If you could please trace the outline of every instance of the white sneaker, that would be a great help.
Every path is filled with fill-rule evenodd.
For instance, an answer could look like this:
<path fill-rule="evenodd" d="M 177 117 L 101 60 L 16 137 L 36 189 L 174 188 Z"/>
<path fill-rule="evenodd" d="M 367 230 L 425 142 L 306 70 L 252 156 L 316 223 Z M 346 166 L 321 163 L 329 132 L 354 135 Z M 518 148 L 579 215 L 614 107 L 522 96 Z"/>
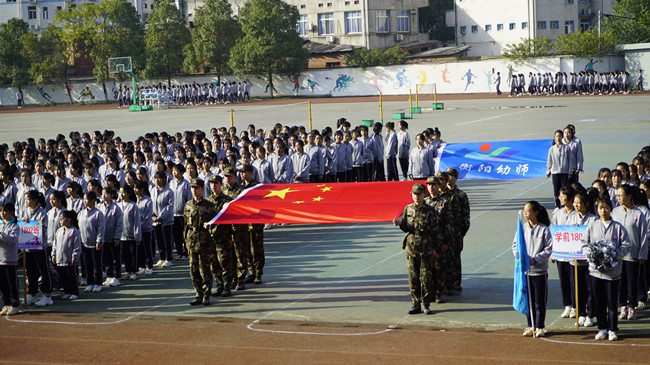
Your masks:
<path fill-rule="evenodd" d="M 119 279 L 115 278 L 114 278 L 110 284 L 111 287 L 115 287 L 120 285 L 120 283 Z"/>
<path fill-rule="evenodd" d="M 571 312 L 571 308 L 570 306 L 566 306 L 560 317 L 563 318 L 569 318 L 570 312 Z"/>
<path fill-rule="evenodd" d="M 637 318 L 637 314 L 635 309 L 633 308 L 629 308 L 627 316 L 628 321 L 629 320 L 635 320 Z"/>
<path fill-rule="evenodd" d="M 134 281 L 132 280 L 137 280 L 137 276 L 136 273 L 131 273 L 129 276 L 128 280 Z"/>
<path fill-rule="evenodd" d="M 617 336 L 616 332 L 612 331 L 608 331 L 608 340 L 610 341 L 614 341 L 618 340 L 618 336 Z"/>
<path fill-rule="evenodd" d="M 535 337 L 545 337 L 545 329 L 539 328 L 537 329 L 536 329 L 535 333 Z"/>
<path fill-rule="evenodd" d="M 595 339 L 598 340 L 603 340 L 607 338 L 608 332 L 607 330 L 599 330 L 597 334 L 595 335 Z"/>
<path fill-rule="evenodd" d="M 66 300 L 67 300 L 72 296 L 69 294 L 65 294 L 63 295 L 62 295 L 61 299 Z"/>
<path fill-rule="evenodd" d="M 533 328 L 529 327 L 527 328 L 526 328 L 522 334 L 522 336 L 527 337 L 532 337 L 534 331 Z"/>
<path fill-rule="evenodd" d="M 104 286 L 111 286 L 112 283 L 114 279 L 113 278 L 109 278 L 107 277 L 105 281 L 101 284 Z"/>
<path fill-rule="evenodd" d="M 74 300 L 78 299 L 78 296 L 73 294 L 71 296 L 70 294 L 69 300 Z"/>
<path fill-rule="evenodd" d="M 9 311 L 11 307 L 9 306 L 3 306 L 2 310 L 0 311 L 0 315 L 6 315 L 8 311 Z"/>
<path fill-rule="evenodd" d="M 157 264 L 154 264 L 154 267 L 162 267 L 165 261 L 163 260 L 159 260 L 159 261 L 155 263 Z"/>
<path fill-rule="evenodd" d="M 167 268 L 171 266 L 172 266 L 172 262 L 170 261 L 164 261 L 164 263 L 162 265 L 163 268 Z"/>
<path fill-rule="evenodd" d="M 639 301 L 637 305 L 637 310 L 643 310 L 647 307 L 646 306 L 645 302 L 641 301 Z"/>
<path fill-rule="evenodd" d="M 52 305 L 54 304 L 52 298 L 47 296 L 43 296 L 39 301 L 35 303 L 36 306 L 41 307 Z"/>
<path fill-rule="evenodd" d="M 130 273 L 123 273 L 120 278 L 122 280 L 128 280 L 130 276 Z"/>
<path fill-rule="evenodd" d="M 80 286 L 83 286 L 87 285 L 87 278 L 82 278 L 80 282 Z"/>
<path fill-rule="evenodd" d="M 100 292 L 101 292 L 102 288 L 101 286 L 97 285 L 96 284 L 93 288 L 93 292 L 97 293 Z"/>
<path fill-rule="evenodd" d="M 145 268 L 139 268 L 139 270 L 135 273 L 138 275 L 144 275 L 146 272 Z"/>
<path fill-rule="evenodd" d="M 10 306 L 6 314 L 7 316 L 11 316 L 19 313 L 19 308 L 17 307 L 12 307 Z"/>
<path fill-rule="evenodd" d="M 273 225 L 272 227 L 272 224 L 265 224 L 264 228 L 265 230 L 269 230 L 272 229 Z"/>
<path fill-rule="evenodd" d="M 87 285 L 84 291 L 84 292 L 88 293 L 92 292 L 93 288 L 94 290 L 94 285 L 92 284 L 88 285 Z"/>
<path fill-rule="evenodd" d="M 622 308 L 621 306 L 620 316 L 619 314 L 619 319 L 627 319 L 628 313 L 627 308 L 628 307 L 624 306 Z"/>
<path fill-rule="evenodd" d="M 576 312 L 575 308 L 572 308 L 570 309 L 569 318 L 575 318 L 576 316 Z"/>
<path fill-rule="evenodd" d="M 586 318 L 585 316 L 584 326 L 586 327 L 590 327 L 594 326 L 594 322 L 593 322 L 592 318 L 587 316 Z"/>
<path fill-rule="evenodd" d="M 149 268 L 148 268 L 146 269 L 145 270 L 145 275 L 149 275 L 153 274 L 153 270 Z"/>
<path fill-rule="evenodd" d="M 586 317 L 582 316 L 579 316 L 578 321 L 578 325 L 580 326 L 584 326 L 585 320 Z"/>
<path fill-rule="evenodd" d="M 35 296 L 28 294 L 27 297 L 27 305 L 31 305 L 33 304 L 37 301 L 36 296 Z M 24 304 L 23 305 L 25 304 L 25 300 L 24 299 L 20 301 Z"/>

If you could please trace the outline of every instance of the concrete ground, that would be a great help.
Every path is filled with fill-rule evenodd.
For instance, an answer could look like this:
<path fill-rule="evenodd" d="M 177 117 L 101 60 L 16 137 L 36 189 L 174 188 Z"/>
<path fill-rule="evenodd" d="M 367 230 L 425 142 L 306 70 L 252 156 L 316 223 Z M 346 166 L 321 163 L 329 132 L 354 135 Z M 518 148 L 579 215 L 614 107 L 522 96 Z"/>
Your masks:
<path fill-rule="evenodd" d="M 307 325 L 314 322 L 339 322 L 351 327 L 359 324 L 400 325 L 423 325 L 441 328 L 474 327 L 490 330 L 525 327 L 525 317 L 511 308 L 513 259 L 510 249 L 515 230 L 517 212 L 529 200 L 539 200 L 548 208 L 552 208 L 552 186 L 547 178 L 507 181 L 460 180 L 459 185 L 469 195 L 472 211 L 471 228 L 465 240 L 463 255 L 463 291 L 445 298 L 448 302 L 434 306 L 434 315 L 406 316 L 410 303 L 404 252 L 399 248 L 403 233 L 390 223 L 323 225 L 293 225 L 274 228 L 265 232 L 267 260 L 263 285 L 249 287 L 230 298 L 219 298 L 209 307 L 193 308 L 187 304 L 193 295 L 186 262 L 176 262 L 172 268 L 157 270 L 154 275 L 91 295 L 82 293 L 80 301 L 66 302 L 55 298 L 55 305 L 44 310 L 29 309 L 30 315 L 13 317 L 12 321 L 38 321 L 41 311 L 67 313 L 63 322 L 86 321 L 88 317 L 75 318 L 74 312 L 97 313 L 96 322 L 116 323 L 142 316 L 225 317 L 247 320 L 249 329 L 263 330 L 266 322 L 284 320 L 299 321 Z M 573 122 L 583 143 L 586 167 L 580 181 L 589 185 L 601 166 L 613 167 L 620 161 L 630 162 L 639 150 L 650 142 L 650 99 L 647 95 L 629 96 L 560 97 L 530 97 L 476 100 L 443 100 L 446 110 L 424 112 L 408 121 L 411 138 L 425 127 L 439 127 L 444 140 L 450 142 L 471 142 L 551 138 L 554 131 Z M 118 110 L 5 114 L 0 116 L 0 143 L 9 143 L 29 137 L 49 137 L 74 130 L 86 131 L 111 129 L 128 141 L 151 130 L 172 132 L 230 125 L 230 107 L 202 107 L 135 113 Z M 234 105 L 235 126 L 242 130 L 249 122 L 266 129 L 277 122 L 292 125 L 308 125 L 307 103 L 301 101 L 287 101 L 288 105 Z M 343 100 L 337 103 L 313 103 L 313 128 L 333 127 L 338 117 L 346 117 L 354 126 L 364 119 L 379 119 L 378 103 Z M 574 321 L 558 318 L 562 309 L 556 268 L 550 268 L 547 327 L 550 331 L 575 329 Z M 640 312 L 638 321 L 621 321 L 621 331 L 648 331 L 650 312 Z M 384 121 L 388 121 L 393 112 L 407 111 L 408 101 L 384 102 Z M 592 328 L 580 331 L 595 332 Z"/>

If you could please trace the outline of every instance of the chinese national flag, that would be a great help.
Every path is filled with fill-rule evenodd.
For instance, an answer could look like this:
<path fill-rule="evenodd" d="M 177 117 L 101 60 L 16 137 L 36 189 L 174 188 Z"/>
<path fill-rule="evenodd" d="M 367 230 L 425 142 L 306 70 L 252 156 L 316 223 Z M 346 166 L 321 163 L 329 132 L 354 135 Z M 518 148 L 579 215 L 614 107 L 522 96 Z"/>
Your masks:
<path fill-rule="evenodd" d="M 378 222 L 391 221 L 400 215 L 406 205 L 413 202 L 410 192 L 414 181 L 396 182 L 336 183 L 308 184 L 261 184 L 244 191 L 238 198 L 226 205 L 211 222 L 213 224 L 282 223 L 303 224 L 326 223 L 367 222 Z"/>

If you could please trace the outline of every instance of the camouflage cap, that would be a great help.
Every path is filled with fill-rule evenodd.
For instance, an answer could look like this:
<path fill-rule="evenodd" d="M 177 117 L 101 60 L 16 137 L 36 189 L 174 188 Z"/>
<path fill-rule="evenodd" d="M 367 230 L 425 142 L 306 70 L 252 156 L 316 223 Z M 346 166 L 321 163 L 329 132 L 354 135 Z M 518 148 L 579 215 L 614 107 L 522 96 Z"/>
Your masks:
<path fill-rule="evenodd" d="M 429 184 L 435 184 L 440 185 L 441 183 L 440 179 L 434 176 L 429 176 L 427 179 L 426 183 Z"/>
<path fill-rule="evenodd" d="M 193 178 L 190 183 L 191 186 L 193 187 L 197 186 L 204 187 L 204 181 L 202 179 L 198 178 Z"/>
<path fill-rule="evenodd" d="M 248 163 L 245 163 L 241 165 L 238 171 L 243 172 L 249 171 L 252 172 L 254 171 L 254 168 L 252 164 Z"/>
<path fill-rule="evenodd" d="M 209 179 L 209 182 L 217 182 L 222 183 L 223 178 L 219 175 L 213 174 L 215 175 L 211 175 Z"/>
<path fill-rule="evenodd" d="M 419 194 L 427 192 L 426 191 L 426 189 L 424 185 L 420 183 L 415 183 L 412 188 L 411 193 Z"/>
<path fill-rule="evenodd" d="M 224 176 L 228 176 L 230 175 L 235 176 L 237 175 L 235 169 L 233 167 L 229 166 L 225 168 L 224 167 L 223 174 Z"/>

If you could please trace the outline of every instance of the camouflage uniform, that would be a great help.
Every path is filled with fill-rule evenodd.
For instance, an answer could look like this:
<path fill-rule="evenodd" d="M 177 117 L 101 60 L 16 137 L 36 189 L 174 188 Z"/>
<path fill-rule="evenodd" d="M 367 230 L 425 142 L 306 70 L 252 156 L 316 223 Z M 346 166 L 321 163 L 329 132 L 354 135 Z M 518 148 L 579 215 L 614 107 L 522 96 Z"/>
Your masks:
<path fill-rule="evenodd" d="M 184 236 L 189 255 L 190 275 L 197 297 L 209 298 L 211 293 L 212 278 L 211 265 L 215 255 L 215 248 L 208 229 L 204 228 L 204 224 L 210 221 L 216 214 L 215 205 L 210 201 L 203 199 L 197 201 L 193 199 L 185 204 L 184 211 L 184 217 L 185 221 L 184 232 Z"/>
<path fill-rule="evenodd" d="M 468 198 L 465 192 L 464 192 L 456 186 L 450 192 L 454 195 L 458 205 L 458 210 L 459 216 L 457 217 L 459 230 L 455 233 L 455 248 L 453 262 L 454 267 L 453 274 L 453 285 L 459 287 L 460 287 L 462 279 L 462 272 L 461 253 L 463 249 L 464 238 L 470 226 L 470 207 Z"/>
<path fill-rule="evenodd" d="M 232 240 L 237 262 L 237 273 L 236 278 L 233 278 L 232 285 L 243 284 L 245 281 L 248 265 L 248 259 L 251 254 L 250 251 L 250 246 L 249 229 L 247 224 L 232 224 Z M 228 187 L 225 183 L 222 188 L 222 192 L 231 198 L 234 199 L 241 194 L 243 190 L 239 184 L 235 183 L 235 185 Z"/>
<path fill-rule="evenodd" d="M 443 293 L 444 289 L 451 286 L 450 278 L 448 276 L 448 269 L 451 264 L 451 251 L 449 248 L 454 236 L 453 219 L 453 214 L 449 202 L 439 195 L 435 197 L 428 196 L 425 200 L 425 203 L 433 207 L 437 212 L 439 219 L 439 230 L 441 246 L 444 244 L 447 245 L 447 249 L 443 253 L 441 249 L 435 259 L 436 279 L 436 286 L 437 294 Z"/>
<path fill-rule="evenodd" d="M 448 190 L 440 194 L 442 198 L 446 199 L 450 204 L 453 217 L 452 225 L 454 232 L 453 239 L 450 241 L 448 249 L 450 252 L 450 257 L 451 263 L 447 270 L 448 281 L 449 285 L 445 288 L 449 289 L 454 286 L 457 285 L 456 280 L 460 274 L 459 264 L 460 252 L 462 249 L 459 245 L 460 241 L 461 223 L 461 216 L 460 203 L 457 195 Z"/>
<path fill-rule="evenodd" d="M 249 224 L 248 227 L 250 238 L 250 247 L 248 259 L 248 269 L 250 273 L 250 279 L 248 281 L 255 279 L 261 280 L 261 276 L 263 275 L 263 270 L 265 262 L 265 255 L 263 241 L 264 243 L 264 224 Z M 241 188 L 246 189 L 257 185 L 260 183 L 256 180 L 252 180 L 248 183 L 242 181 Z"/>
<path fill-rule="evenodd" d="M 402 244 L 402 248 L 406 251 L 411 295 L 413 302 L 419 305 L 422 298 L 426 307 L 430 303 L 435 300 L 435 278 L 434 251 L 438 249 L 439 243 L 439 231 L 438 227 L 439 221 L 436 211 L 430 205 L 424 204 L 418 206 L 415 202 L 406 206 L 402 215 L 402 221 L 400 225 L 401 230 L 408 233 Z"/>
<path fill-rule="evenodd" d="M 211 227 L 211 235 L 216 247 L 216 256 L 212 262 L 212 271 L 217 282 L 218 291 L 228 290 L 232 289 L 232 282 L 235 276 L 235 261 L 232 253 L 233 249 L 232 238 L 232 225 L 216 224 Z M 218 195 L 213 194 L 206 199 L 214 204 L 217 212 L 220 211 L 225 203 L 232 201 L 232 198 L 222 193 Z"/>

